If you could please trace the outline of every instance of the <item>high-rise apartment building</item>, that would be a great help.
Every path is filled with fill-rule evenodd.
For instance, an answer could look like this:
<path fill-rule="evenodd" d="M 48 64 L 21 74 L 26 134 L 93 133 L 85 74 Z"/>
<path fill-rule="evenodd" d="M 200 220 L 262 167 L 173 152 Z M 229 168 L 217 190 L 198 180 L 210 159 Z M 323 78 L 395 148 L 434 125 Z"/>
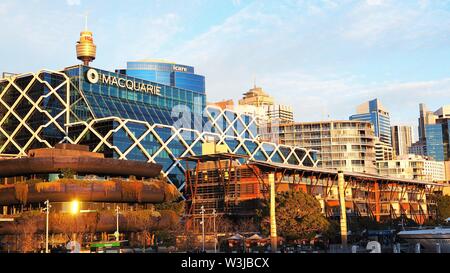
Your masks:
<path fill-rule="evenodd" d="M 407 155 L 409 153 L 409 149 L 412 145 L 412 127 L 410 126 L 404 126 L 396 125 L 391 127 L 392 145 L 392 146 L 395 156 Z"/>
<path fill-rule="evenodd" d="M 379 141 L 379 140 L 377 137 L 375 140 L 375 160 L 378 161 L 387 160 L 391 160 L 395 157 L 394 156 L 393 148 L 389 145 L 383 142 Z"/>
<path fill-rule="evenodd" d="M 248 114 L 252 113 L 259 117 L 263 112 L 266 116 L 268 121 L 272 122 L 287 123 L 293 122 L 293 107 L 286 105 L 276 104 L 274 98 L 268 94 L 260 87 L 255 86 L 245 93 L 242 99 L 240 99 L 238 103 L 237 110 L 241 109 L 240 110 Z"/>
<path fill-rule="evenodd" d="M 428 158 L 416 155 L 408 154 L 410 155 L 403 155 L 394 160 L 377 161 L 377 167 L 380 175 L 385 176 L 390 176 L 405 179 L 411 179 L 423 181 L 429 181 L 442 182 L 446 180 L 445 166 L 444 162 L 431 160 Z"/>
<path fill-rule="evenodd" d="M 275 105 L 270 105 L 266 107 L 265 108 L 267 115 L 270 118 L 268 119 L 274 121 L 287 122 L 293 122 L 293 109 L 291 106 L 278 104 L 273 104 Z"/>
<path fill-rule="evenodd" d="M 435 124 L 437 117 L 433 111 L 429 111 L 424 103 L 420 103 L 419 106 L 418 130 L 418 134 L 419 138 L 418 141 L 412 144 L 409 149 L 409 153 L 413 154 L 426 156 L 428 154 L 427 149 L 426 130 L 426 126 Z"/>
<path fill-rule="evenodd" d="M 277 135 L 279 139 L 280 144 L 294 145 L 318 151 L 319 167 L 341 170 L 356 172 L 376 173 L 375 163 L 375 137 L 371 123 L 363 121 L 355 121 L 334 121 L 308 122 L 284 124 L 278 125 Z"/>
<path fill-rule="evenodd" d="M 348 119 L 353 120 L 367 121 L 373 124 L 374 128 L 375 136 L 378 137 L 381 142 L 391 145 L 391 140 L 390 119 L 389 112 L 383 107 L 378 99 L 373 100 L 369 101 L 362 104 L 357 107 L 357 113 L 353 115 Z"/>

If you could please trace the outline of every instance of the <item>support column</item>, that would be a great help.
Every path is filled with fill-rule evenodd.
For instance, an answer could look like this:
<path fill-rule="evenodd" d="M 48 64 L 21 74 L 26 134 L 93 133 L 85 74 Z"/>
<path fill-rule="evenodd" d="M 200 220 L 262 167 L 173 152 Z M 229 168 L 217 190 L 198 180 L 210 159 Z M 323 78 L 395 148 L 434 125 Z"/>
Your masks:
<path fill-rule="evenodd" d="M 380 195 L 380 191 L 378 181 L 376 181 L 375 183 L 374 181 L 374 185 L 375 201 L 375 216 L 376 222 L 380 222 L 381 208 Z"/>
<path fill-rule="evenodd" d="M 345 181 L 343 171 L 338 171 L 338 188 L 339 194 L 340 214 L 340 222 L 341 240 L 341 244 L 344 246 L 348 245 L 347 244 L 347 221 L 346 216 L 345 195 Z"/>
<path fill-rule="evenodd" d="M 275 208 L 276 204 L 275 199 L 275 177 L 274 173 L 270 173 L 269 175 L 268 173 L 268 178 L 270 189 L 270 230 L 271 246 L 272 252 L 276 252 L 277 250 L 277 238 L 276 219 Z"/>

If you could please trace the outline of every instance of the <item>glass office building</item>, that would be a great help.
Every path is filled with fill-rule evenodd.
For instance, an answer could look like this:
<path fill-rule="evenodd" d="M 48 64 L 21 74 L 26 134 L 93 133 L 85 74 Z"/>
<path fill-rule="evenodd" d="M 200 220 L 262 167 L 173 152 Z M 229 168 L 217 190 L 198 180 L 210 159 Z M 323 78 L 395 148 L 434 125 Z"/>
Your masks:
<path fill-rule="evenodd" d="M 437 161 L 445 161 L 449 160 L 450 152 L 449 140 L 450 138 L 449 131 L 450 119 L 442 119 L 437 121 L 437 123 L 428 125 L 425 126 L 427 155 L 431 157 Z"/>
<path fill-rule="evenodd" d="M 119 73 L 143 79 L 162 84 L 202 93 L 205 93 L 205 80 L 204 76 L 195 74 L 194 67 L 163 61 L 144 60 L 142 61 L 133 61 L 127 63 L 127 69 L 117 69 Z"/>
<path fill-rule="evenodd" d="M 204 92 L 198 92 L 149 81 L 138 78 L 97 69 L 95 70 L 99 78 L 97 82 L 91 83 L 86 76 L 89 68 L 84 66 L 77 66 L 64 70 L 77 89 L 82 91 L 84 97 L 87 101 L 95 119 L 112 116 L 118 116 L 125 119 L 129 119 L 146 121 L 150 123 L 156 123 L 169 125 L 173 125 L 179 118 L 172 116 L 172 109 L 179 105 L 187 106 L 193 114 L 201 115 L 206 105 L 206 98 Z M 147 90 L 147 86 L 155 89 L 154 93 Z M 113 82 L 117 78 L 117 83 Z M 190 127 L 194 128 L 194 123 Z M 102 81 L 104 77 L 106 81 Z"/>
<path fill-rule="evenodd" d="M 159 163 L 163 166 L 162 173 L 182 191 L 184 184 L 184 176 L 185 164 L 179 158 L 185 156 L 202 154 L 202 144 L 213 140 L 218 144 L 224 144 L 230 153 L 246 155 L 251 159 L 290 164 L 310 166 L 317 166 L 317 158 L 314 151 L 296 147 L 260 141 L 255 117 L 206 105 L 205 93 L 173 86 L 81 65 L 77 65 L 58 71 L 43 70 L 33 73 L 12 76 L 0 79 L 0 157 L 24 157 L 31 148 L 52 147 L 59 143 L 68 143 L 89 145 L 91 151 L 104 153 L 107 157 L 128 160 L 136 160 Z"/>
<path fill-rule="evenodd" d="M 357 107 L 357 114 L 350 116 L 349 119 L 352 120 L 367 121 L 372 123 L 374 127 L 375 134 L 379 139 L 382 142 L 386 144 L 391 145 L 391 132 L 390 117 L 388 112 L 384 108 L 381 104 L 378 99 L 375 99 L 362 104 Z"/>

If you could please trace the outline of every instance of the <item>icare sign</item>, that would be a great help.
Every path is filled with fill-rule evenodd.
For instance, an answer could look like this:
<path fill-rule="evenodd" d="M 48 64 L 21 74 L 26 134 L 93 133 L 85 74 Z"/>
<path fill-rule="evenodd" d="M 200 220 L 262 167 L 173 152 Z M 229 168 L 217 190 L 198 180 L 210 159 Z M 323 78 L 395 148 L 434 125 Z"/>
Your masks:
<path fill-rule="evenodd" d="M 125 88 L 129 90 L 138 91 L 149 93 L 153 95 L 161 96 L 161 87 L 159 86 L 137 82 L 124 78 L 108 75 L 99 72 L 95 69 L 90 68 L 86 73 L 86 78 L 88 82 L 92 84 L 96 84 L 100 82 L 103 84 L 115 86 L 121 88 Z"/>
<path fill-rule="evenodd" d="M 185 67 L 180 66 L 176 65 L 173 65 L 172 69 L 175 71 L 180 72 L 186 72 L 189 70 Z"/>

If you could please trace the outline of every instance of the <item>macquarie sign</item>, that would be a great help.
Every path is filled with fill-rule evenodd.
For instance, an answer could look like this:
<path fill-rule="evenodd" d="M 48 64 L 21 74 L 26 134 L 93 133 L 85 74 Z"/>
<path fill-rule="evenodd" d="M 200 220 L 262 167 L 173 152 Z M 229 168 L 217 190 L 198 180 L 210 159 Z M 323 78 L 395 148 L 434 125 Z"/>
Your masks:
<path fill-rule="evenodd" d="M 90 68 L 86 73 L 86 78 L 89 83 L 94 84 L 100 83 L 115 86 L 121 88 L 125 88 L 129 90 L 138 91 L 149 93 L 153 95 L 161 96 L 161 87 L 155 85 L 138 82 L 124 78 L 108 75 L 101 73 L 95 69 Z"/>

